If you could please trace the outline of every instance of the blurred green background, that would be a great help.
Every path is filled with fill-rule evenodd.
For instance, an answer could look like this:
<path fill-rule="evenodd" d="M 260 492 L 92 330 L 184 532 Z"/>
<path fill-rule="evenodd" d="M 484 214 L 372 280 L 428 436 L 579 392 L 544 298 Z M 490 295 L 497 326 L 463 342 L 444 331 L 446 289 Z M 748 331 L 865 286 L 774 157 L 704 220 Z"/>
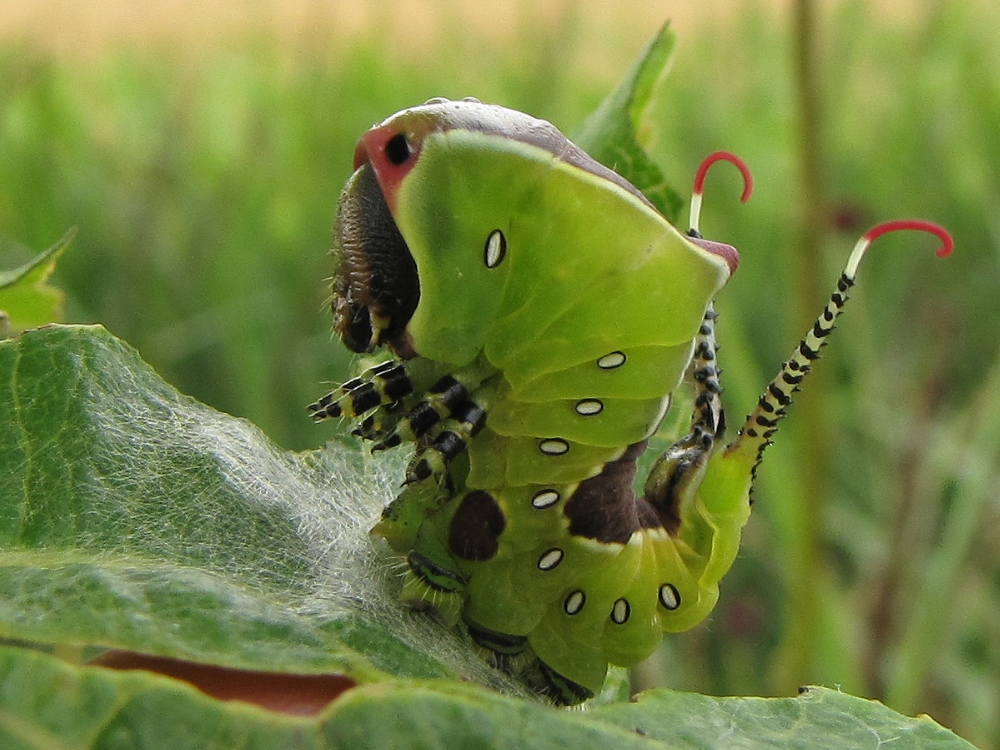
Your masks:
<path fill-rule="evenodd" d="M 721 605 L 707 623 L 667 642 L 636 679 L 717 694 L 792 694 L 800 683 L 821 683 L 885 701 L 905 713 L 927 712 L 982 747 L 1000 747 L 1000 322 L 1000 8 L 988 2 L 769 3 L 534 0 L 346 2 L 247 0 L 159 5 L 112 0 L 77 3 L 38 0 L 0 7 L 0 269 L 16 266 L 76 225 L 80 235 L 61 260 L 53 282 L 67 291 L 67 321 L 101 323 L 136 347 L 170 383 L 216 408 L 250 419 L 288 449 L 320 447 L 338 428 L 310 424 L 304 406 L 344 373 L 350 360 L 332 339 L 326 306 L 330 229 L 337 193 L 349 173 L 354 141 L 373 121 L 432 96 L 474 96 L 540 115 L 570 132 L 619 79 L 661 23 L 671 18 L 680 38 L 676 61 L 648 123 L 651 146 L 674 186 L 684 194 L 701 157 L 722 147 L 745 157 L 758 183 L 750 204 L 739 205 L 735 174 L 712 173 L 702 223 L 704 234 L 738 246 L 743 264 L 717 304 L 730 422 L 738 422 L 821 306 L 857 236 L 876 221 L 913 215 L 941 222 L 956 236 L 955 256 L 936 260 L 933 239 L 909 234 L 879 240 L 866 260 L 853 301 L 813 382 L 798 400 L 760 471 L 755 507 L 740 558 L 723 585 Z"/>

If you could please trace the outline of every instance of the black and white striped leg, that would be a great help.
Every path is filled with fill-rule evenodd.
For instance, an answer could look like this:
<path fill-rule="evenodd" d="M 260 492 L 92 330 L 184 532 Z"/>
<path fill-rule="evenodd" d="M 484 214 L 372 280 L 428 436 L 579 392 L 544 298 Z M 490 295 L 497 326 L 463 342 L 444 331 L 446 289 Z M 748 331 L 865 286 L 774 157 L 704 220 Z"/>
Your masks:
<path fill-rule="evenodd" d="M 449 463 L 466 449 L 467 445 L 485 426 L 487 414 L 486 408 L 471 400 L 464 400 L 453 412 L 451 418 L 442 421 L 424 445 L 419 447 L 407 470 L 406 483 L 418 482 L 434 477 L 438 481 L 445 481 Z"/>
<path fill-rule="evenodd" d="M 314 421 L 318 422 L 327 419 L 341 417 L 359 417 L 379 407 L 394 404 L 413 392 L 413 385 L 404 365 L 394 360 L 389 360 L 371 368 L 358 377 L 350 379 L 314 403 L 307 407 Z"/>
<path fill-rule="evenodd" d="M 459 409 L 469 402 L 470 395 L 468 386 L 453 375 L 446 375 L 438 380 L 427 392 L 421 400 L 377 443 L 373 446 L 372 450 L 381 450 L 394 447 L 405 441 L 416 441 L 425 435 L 437 424 L 452 417 Z"/>

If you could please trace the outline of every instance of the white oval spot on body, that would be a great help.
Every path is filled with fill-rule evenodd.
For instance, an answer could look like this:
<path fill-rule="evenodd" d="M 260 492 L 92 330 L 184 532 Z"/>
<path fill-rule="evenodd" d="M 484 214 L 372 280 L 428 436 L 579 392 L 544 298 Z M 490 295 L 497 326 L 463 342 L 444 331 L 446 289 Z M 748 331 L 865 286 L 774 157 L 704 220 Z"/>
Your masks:
<path fill-rule="evenodd" d="M 624 598 L 620 598 L 614 603 L 611 615 L 611 618 L 615 623 L 620 625 L 625 623 L 629 619 L 631 607 L 627 600 Z"/>
<path fill-rule="evenodd" d="M 492 269 L 499 265 L 503 260 L 506 254 L 507 248 L 507 242 L 503 233 L 498 229 L 490 233 L 486 241 L 484 249 L 484 262 L 487 268 Z"/>
<path fill-rule="evenodd" d="M 532 506 L 537 509 L 543 509 L 551 507 L 559 501 L 560 497 L 559 493 L 554 490 L 543 490 L 535 494 L 531 502 Z"/>
<path fill-rule="evenodd" d="M 597 366 L 602 369 L 608 370 L 617 368 L 623 365 L 626 360 L 626 355 L 621 351 L 614 351 L 597 359 Z"/>
<path fill-rule="evenodd" d="M 451 101 L 444 97 L 433 97 L 424 102 L 425 106 L 428 105 L 433 105 L 449 103 Z"/>
<path fill-rule="evenodd" d="M 542 554 L 537 563 L 538 570 L 546 571 L 550 571 L 560 564 L 564 556 L 563 550 L 556 548 L 552 548 Z"/>
<path fill-rule="evenodd" d="M 560 438 L 543 439 L 539 444 L 539 449 L 543 454 L 551 456 L 557 456 L 567 454 L 570 447 L 567 441 Z"/>
<path fill-rule="evenodd" d="M 664 583 L 659 589 L 659 600 L 661 605 L 666 609 L 671 611 L 676 609 L 680 606 L 681 600 L 680 595 L 675 586 L 669 583 Z"/>
<path fill-rule="evenodd" d="M 564 611 L 569 615 L 575 615 L 581 611 L 586 601 L 586 597 L 583 591 L 578 589 L 568 595 L 564 602 Z"/>
<path fill-rule="evenodd" d="M 577 402 L 574 408 L 577 414 L 581 416 L 591 416 L 599 414 L 603 411 L 604 405 L 599 399 L 584 399 Z"/>

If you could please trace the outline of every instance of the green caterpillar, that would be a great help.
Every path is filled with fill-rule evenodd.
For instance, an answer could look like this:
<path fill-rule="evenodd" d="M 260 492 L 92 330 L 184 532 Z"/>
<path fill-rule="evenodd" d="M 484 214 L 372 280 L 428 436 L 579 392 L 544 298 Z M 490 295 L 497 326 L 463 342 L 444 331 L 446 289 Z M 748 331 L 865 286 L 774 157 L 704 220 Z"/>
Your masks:
<path fill-rule="evenodd" d="M 880 234 L 900 228 L 933 231 L 951 249 L 947 232 L 923 221 L 892 222 L 875 228 L 861 239 L 823 314 L 768 388 L 735 441 L 722 447 L 724 424 L 715 354 L 713 299 L 738 266 L 736 249 L 676 230 L 629 182 L 585 154 L 546 121 L 477 100 L 434 100 L 392 116 L 363 135 L 354 154 L 355 171 L 341 194 L 335 223 L 333 309 L 337 334 L 356 353 L 386 347 L 392 357 L 309 406 L 315 420 L 344 416 L 360 418 L 355 432 L 382 450 L 406 443 L 416 445 L 405 488 L 373 530 L 408 560 L 403 598 L 463 624 L 500 665 L 523 673 L 536 690 L 561 704 L 579 703 L 600 690 L 609 664 L 631 666 L 653 653 L 665 631 L 682 632 L 704 619 L 718 599 L 718 583 L 734 560 L 750 509 L 750 489 L 762 453 L 845 301 L 864 249 Z M 637 460 L 658 428 L 685 373 L 690 373 L 696 395 L 690 432 L 657 459 L 641 497 L 632 492 Z M 717 155 L 704 164 L 695 185 L 698 202 L 705 169 Z"/>

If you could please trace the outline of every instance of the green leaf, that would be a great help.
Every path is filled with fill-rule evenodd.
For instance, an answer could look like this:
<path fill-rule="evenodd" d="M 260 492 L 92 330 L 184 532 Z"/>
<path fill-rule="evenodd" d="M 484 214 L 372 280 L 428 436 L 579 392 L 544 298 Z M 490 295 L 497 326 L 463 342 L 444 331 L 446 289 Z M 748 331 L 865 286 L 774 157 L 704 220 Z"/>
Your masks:
<path fill-rule="evenodd" d="M 720 698 L 655 689 L 641 696 L 635 704 L 603 707 L 594 713 L 598 717 L 640 733 L 647 737 L 664 741 L 677 750 L 712 748 L 735 750 L 762 748 L 806 749 L 891 747 L 897 750 L 905 748 L 970 750 L 973 746 L 926 716 L 907 718 L 874 701 L 865 700 L 826 688 L 810 687 L 802 690 L 797 698 Z"/>
<path fill-rule="evenodd" d="M 22 266 L 9 271 L 0 271 L 0 334 L 9 330 L 18 331 L 61 320 L 64 300 L 64 293 L 46 283 L 55 268 L 56 261 L 75 236 L 76 228 L 70 230 L 56 243 Z"/>
<path fill-rule="evenodd" d="M 114 648 L 246 669 L 309 673 L 338 672 L 363 682 L 391 673 L 415 676 L 462 676 L 499 686 L 504 683 L 456 637 L 448 637 L 428 619 L 399 609 L 388 583 L 393 577 L 366 534 L 402 476 L 401 458 L 373 459 L 357 448 L 334 443 L 324 452 L 297 454 L 281 451 L 252 425 L 209 409 L 169 387 L 128 347 L 99 327 L 47 326 L 0 344 L 0 637 L 48 645 Z"/>
<path fill-rule="evenodd" d="M 0 636 L 10 640 L 0 651 L 0 746 L 7 748 L 210 748 L 252 747 L 451 748 L 570 747 L 663 748 L 866 747 L 892 739 L 894 749 L 971 747 L 928 719 L 906 719 L 875 703 L 816 688 L 791 699 L 719 698 L 652 690 L 635 702 L 567 712 L 539 704 L 475 655 L 467 642 L 423 615 L 406 612 L 394 599 L 392 564 L 366 533 L 401 479 L 406 457 L 370 457 L 356 447 L 333 443 L 323 451 L 298 454 L 281 451 L 252 425 L 199 404 L 166 385 L 131 349 L 99 327 L 48 326 L 0 343 Z M 143 670 L 119 671 L 76 663 L 83 652 L 114 648 L 248 670 L 306 674 L 343 674 L 357 684 L 316 716 L 295 718 L 238 701 L 212 699 L 184 682 Z"/>
<path fill-rule="evenodd" d="M 143 671 L 116 672 L 99 668 L 70 666 L 51 656 L 22 649 L 0 647 L 0 740 L 6 750 L 50 748 L 142 747 L 151 750 L 311 747 L 315 748 L 477 750 L 551 747 L 695 750 L 749 750 L 769 748 L 874 748 L 885 744 L 897 750 L 968 750 L 972 747 L 928 718 L 906 719 L 877 704 L 816 687 L 794 699 L 713 698 L 657 690 L 635 702 L 588 711 L 564 711 L 495 694 L 474 685 L 446 681 L 392 680 L 360 686 L 347 692 L 318 716 L 286 717 L 244 703 L 217 701 L 178 681 Z"/>
<path fill-rule="evenodd" d="M 672 58 L 676 37 L 665 25 L 641 54 L 637 63 L 619 85 L 584 122 L 573 137 L 574 142 L 603 164 L 615 170 L 643 192 L 654 206 L 671 222 L 676 223 L 684 202 L 680 195 L 668 185 L 663 174 L 644 149 L 642 121 L 658 85 L 668 70 Z"/>

